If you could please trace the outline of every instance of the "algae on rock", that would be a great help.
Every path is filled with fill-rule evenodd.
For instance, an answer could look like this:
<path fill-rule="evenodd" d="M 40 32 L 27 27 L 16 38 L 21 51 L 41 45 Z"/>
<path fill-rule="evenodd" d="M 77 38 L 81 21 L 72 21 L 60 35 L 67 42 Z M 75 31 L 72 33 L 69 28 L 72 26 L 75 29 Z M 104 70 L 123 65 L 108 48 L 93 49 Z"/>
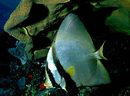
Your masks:
<path fill-rule="evenodd" d="M 9 18 L 4 27 L 4 30 L 9 34 L 24 43 L 25 43 L 27 50 L 27 55 L 29 56 L 28 58 L 32 59 L 35 50 L 32 50 L 34 46 L 33 45 L 33 38 L 39 34 L 41 33 L 45 35 L 45 36 L 50 32 L 52 32 L 56 29 L 52 30 L 54 29 L 51 30 L 51 27 L 55 28 L 53 26 L 58 24 L 66 15 L 75 10 L 78 8 L 77 4 L 72 2 L 68 0 L 48 0 L 50 1 L 44 0 L 21 0 L 21 1 L 17 7 L 12 13 Z M 44 53 L 42 57 L 47 56 Z M 52 38 L 51 36 L 50 38 Z"/>

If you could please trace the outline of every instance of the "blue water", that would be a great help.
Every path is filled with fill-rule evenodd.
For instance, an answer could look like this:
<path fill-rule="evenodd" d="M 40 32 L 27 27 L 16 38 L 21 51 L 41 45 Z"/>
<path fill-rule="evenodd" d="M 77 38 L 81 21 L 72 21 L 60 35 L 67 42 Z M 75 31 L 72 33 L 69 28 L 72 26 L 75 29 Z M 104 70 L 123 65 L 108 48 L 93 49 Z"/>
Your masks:
<path fill-rule="evenodd" d="M 19 0 L 0 0 L 0 32 L 1 32 L 5 23 L 8 19 L 11 13 L 16 7 L 19 3 L 21 1 Z"/>

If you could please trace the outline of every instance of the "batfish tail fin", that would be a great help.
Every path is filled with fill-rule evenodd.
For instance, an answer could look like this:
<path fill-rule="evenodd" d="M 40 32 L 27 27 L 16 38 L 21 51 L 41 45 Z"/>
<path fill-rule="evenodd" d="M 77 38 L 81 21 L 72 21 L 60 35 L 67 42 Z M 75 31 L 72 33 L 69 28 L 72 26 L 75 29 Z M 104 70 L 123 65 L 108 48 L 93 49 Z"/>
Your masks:
<path fill-rule="evenodd" d="M 99 47 L 99 51 L 98 49 L 94 54 L 97 59 L 102 59 L 107 60 L 107 59 L 103 54 L 103 50 L 105 42 L 106 41 L 104 41 L 100 48 Z"/>

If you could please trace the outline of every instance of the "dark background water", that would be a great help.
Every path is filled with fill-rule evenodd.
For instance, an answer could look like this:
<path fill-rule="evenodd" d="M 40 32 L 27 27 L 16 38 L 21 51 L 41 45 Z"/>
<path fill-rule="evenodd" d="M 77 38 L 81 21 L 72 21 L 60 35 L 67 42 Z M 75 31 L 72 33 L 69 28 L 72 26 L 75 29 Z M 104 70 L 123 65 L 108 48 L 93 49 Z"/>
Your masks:
<path fill-rule="evenodd" d="M 11 56 L 8 52 L 8 47 L 9 49 L 12 45 L 14 45 L 14 38 L 11 39 L 11 38 L 8 34 L 3 31 L 3 28 L 5 23 L 14 9 L 15 9 L 18 4 L 20 0 L 0 0 L 0 76 L 3 75 L 8 74 L 9 72 L 9 62 L 10 64 L 9 60 L 11 59 L 10 56 Z M 12 44 L 11 42 L 13 42 L 13 44 Z"/>
<path fill-rule="evenodd" d="M 4 25 L 12 11 L 15 9 L 20 0 L 0 0 L 0 33 L 2 30 Z"/>

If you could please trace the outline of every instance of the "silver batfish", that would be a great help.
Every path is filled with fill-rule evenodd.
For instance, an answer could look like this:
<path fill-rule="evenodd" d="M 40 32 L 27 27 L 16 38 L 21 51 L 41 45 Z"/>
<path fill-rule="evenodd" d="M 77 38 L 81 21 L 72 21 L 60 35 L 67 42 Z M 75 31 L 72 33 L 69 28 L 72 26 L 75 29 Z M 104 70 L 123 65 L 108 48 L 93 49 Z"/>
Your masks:
<path fill-rule="evenodd" d="M 55 58 L 59 61 L 61 67 L 63 68 L 65 72 L 63 73 L 67 73 L 76 84 L 77 87 L 84 86 L 92 86 L 110 83 L 110 79 L 109 75 L 107 71 L 101 62 L 100 59 L 106 59 L 103 55 L 103 44 L 97 52 L 96 50 L 93 43 L 91 38 L 85 27 L 76 14 L 69 14 L 63 21 L 58 31 L 55 39 L 48 53 L 47 60 L 48 63 L 47 66 L 51 73 L 56 83 L 66 90 L 66 83 L 67 83 L 64 76 L 60 71 L 64 71 L 57 68 L 59 68 L 58 66 L 59 64 L 56 64 L 54 57 Z M 47 80 L 46 81 L 46 85 L 53 85 L 47 72 L 46 70 L 46 76 Z"/>

